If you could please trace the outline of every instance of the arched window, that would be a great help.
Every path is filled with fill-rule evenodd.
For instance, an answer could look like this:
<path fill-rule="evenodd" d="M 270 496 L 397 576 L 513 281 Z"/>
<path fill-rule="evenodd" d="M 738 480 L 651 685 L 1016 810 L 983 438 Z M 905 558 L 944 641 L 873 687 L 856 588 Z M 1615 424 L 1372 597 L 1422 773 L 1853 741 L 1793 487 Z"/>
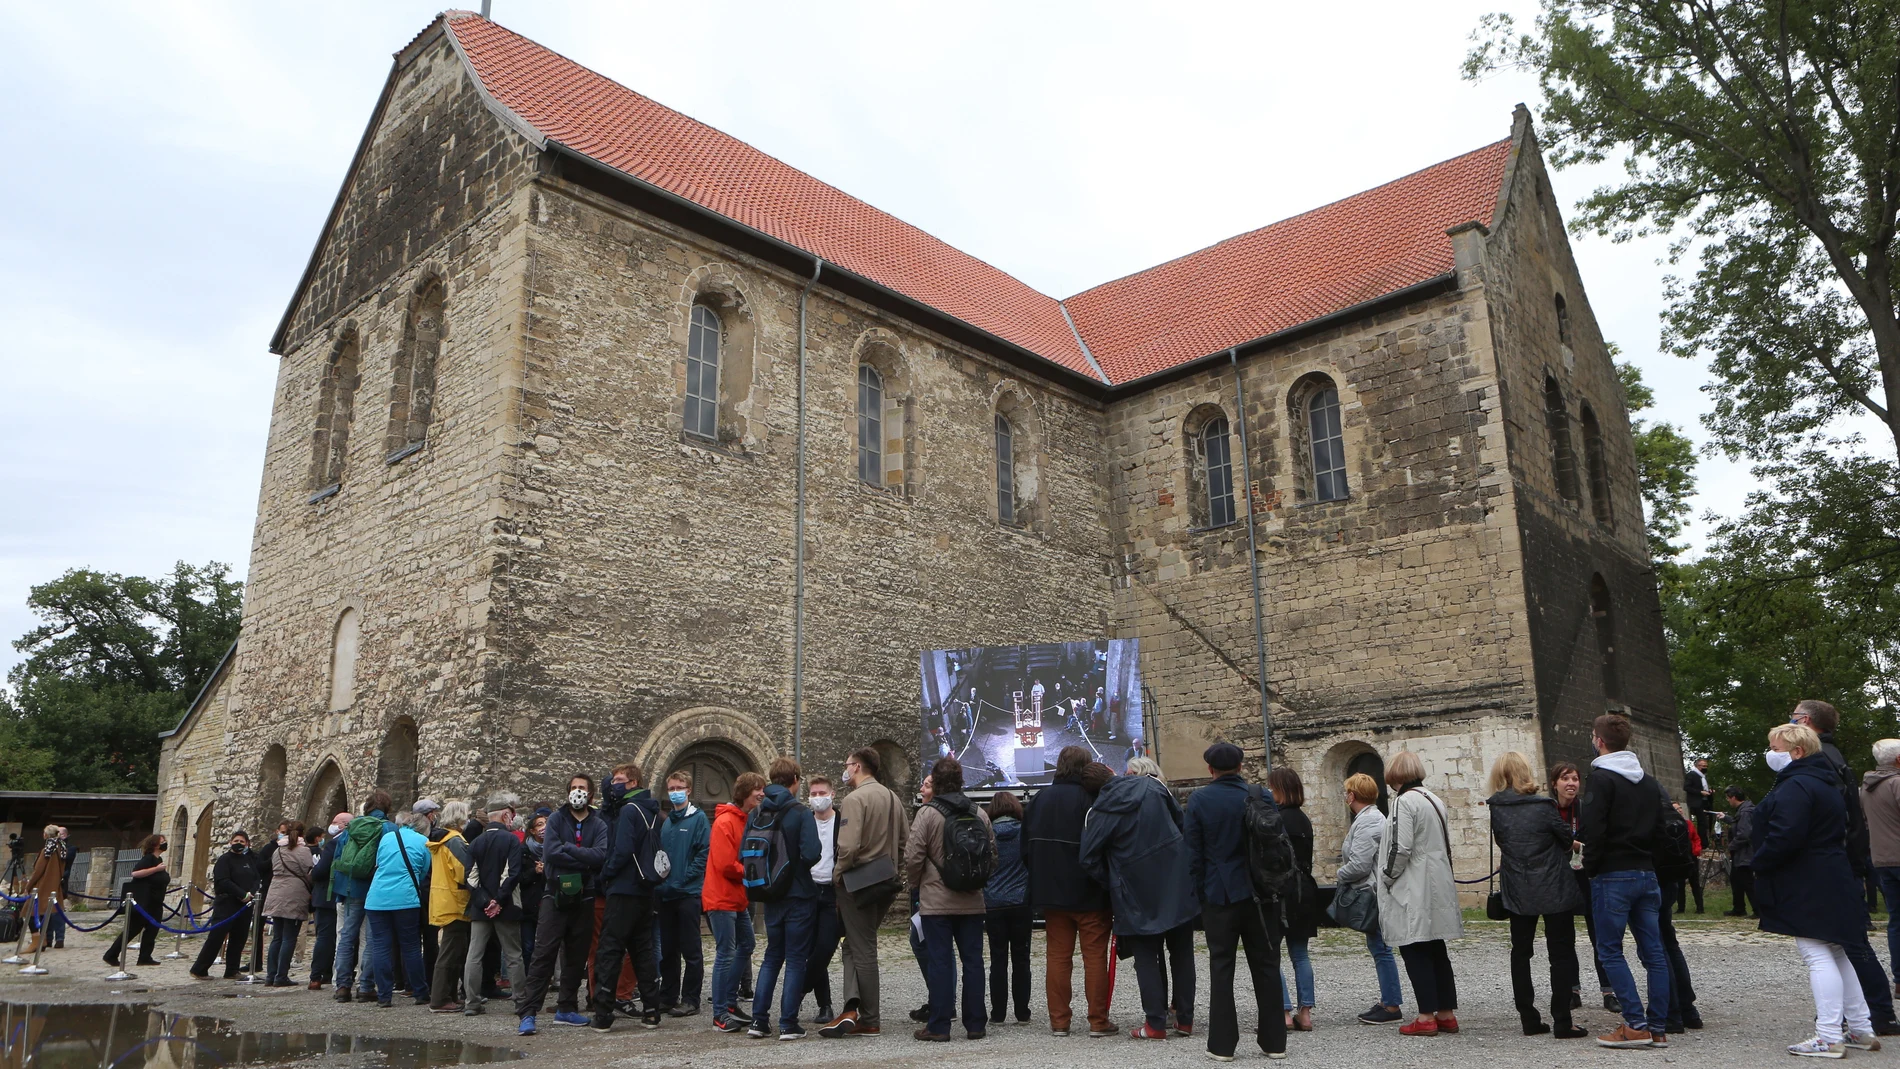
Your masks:
<path fill-rule="evenodd" d="M 346 787 L 341 770 L 333 760 L 326 760 L 312 781 L 306 799 L 303 819 L 308 827 L 323 827 L 336 813 L 349 809 Z"/>
<path fill-rule="evenodd" d="M 1236 507 L 1233 479 L 1230 426 L 1224 412 L 1216 406 L 1208 405 L 1191 412 L 1184 429 L 1188 445 L 1188 501 L 1190 526 L 1199 529 L 1220 527 L 1236 522 Z"/>
<path fill-rule="evenodd" d="M 1545 387 L 1546 424 L 1550 442 L 1552 470 L 1558 492 L 1565 500 L 1574 505 L 1578 503 L 1579 491 L 1574 448 L 1569 431 L 1567 411 L 1562 391 L 1555 378 L 1547 375 Z"/>
<path fill-rule="evenodd" d="M 1620 682 L 1616 663 L 1614 623 L 1609 589 L 1599 573 L 1591 578 L 1591 613 L 1594 623 L 1601 670 L 1603 694 L 1607 702 L 1621 702 Z"/>
<path fill-rule="evenodd" d="M 352 706 L 354 698 L 354 678 L 360 640 L 360 618 L 356 608 L 347 608 L 342 612 L 334 629 L 331 663 L 329 709 L 333 712 L 345 711 Z"/>
<path fill-rule="evenodd" d="M 436 392 L 437 366 L 444 329 L 445 287 L 439 278 L 430 275 L 414 292 L 406 321 L 402 347 L 393 363 L 389 427 L 386 443 L 389 462 L 394 463 L 422 449 L 433 414 L 433 403 Z"/>
<path fill-rule="evenodd" d="M 1597 521 L 1606 526 L 1614 526 L 1609 474 L 1604 453 L 1604 445 L 1599 423 L 1591 407 L 1586 404 L 1580 409 L 1585 448 L 1585 459 L 1590 489 L 1592 509 Z"/>
<path fill-rule="evenodd" d="M 884 455 L 884 381 L 877 369 L 868 364 L 860 364 L 858 376 L 858 472 L 861 482 L 881 489 L 885 484 Z"/>
<path fill-rule="evenodd" d="M 267 749 L 261 765 L 260 776 L 258 821 L 260 832 L 267 834 L 283 817 L 283 801 L 287 763 L 286 751 L 281 744 L 272 744 Z"/>
<path fill-rule="evenodd" d="M 377 760 L 376 784 L 389 792 L 397 812 L 408 809 L 418 797 L 417 760 L 419 744 L 417 726 L 411 718 L 398 717 L 387 733 Z"/>
<path fill-rule="evenodd" d="M 1017 523 L 1014 428 L 1006 416 L 998 412 L 994 420 L 997 503 L 998 522 L 1013 525 Z"/>
<path fill-rule="evenodd" d="M 695 304 L 692 310 L 688 341 L 686 393 L 684 415 L 686 433 L 697 437 L 718 440 L 719 376 L 723 325 L 717 313 L 705 304 Z"/>
<path fill-rule="evenodd" d="M 1555 294 L 1554 303 L 1560 344 L 1566 347 L 1572 345 L 1572 333 L 1571 322 L 1566 302 L 1562 294 Z"/>
<path fill-rule="evenodd" d="M 320 492 L 340 486 L 347 457 L 349 431 L 353 418 L 354 395 L 360 383 L 359 335 L 354 326 L 349 326 L 338 341 L 324 367 L 319 384 L 318 406 L 313 437 L 311 490 Z"/>
<path fill-rule="evenodd" d="M 1337 389 L 1329 385 L 1314 392 L 1307 402 L 1308 431 L 1311 444 L 1314 496 L 1317 501 L 1344 500 L 1349 494 L 1345 462 L 1344 442 Z"/>

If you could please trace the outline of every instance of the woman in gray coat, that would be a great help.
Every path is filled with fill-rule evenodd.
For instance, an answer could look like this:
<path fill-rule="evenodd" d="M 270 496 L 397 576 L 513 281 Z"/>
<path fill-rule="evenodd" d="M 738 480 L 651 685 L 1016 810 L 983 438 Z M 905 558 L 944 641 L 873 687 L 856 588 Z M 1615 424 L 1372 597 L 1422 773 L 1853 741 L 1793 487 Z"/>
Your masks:
<path fill-rule="evenodd" d="M 1388 785 L 1398 791 L 1391 803 L 1391 813 L 1382 830 L 1378 900 L 1383 938 L 1399 951 L 1412 984 L 1418 1013 L 1414 1021 L 1399 1028 L 1402 1034 L 1414 1037 L 1457 1033 L 1455 979 L 1445 941 L 1463 936 L 1463 920 L 1451 867 L 1447 806 L 1422 786 L 1424 766 L 1416 754 L 1404 750 L 1395 756 L 1384 773 Z"/>
<path fill-rule="evenodd" d="M 1511 916 L 1511 971 L 1514 996 L 1525 1036 L 1554 1032 L 1552 1025 L 1543 1023 L 1536 1006 L 1531 967 L 1538 919 L 1543 920 L 1551 977 L 1551 1011 L 1556 1039 L 1580 1038 L 1587 1033 L 1571 1021 L 1571 992 L 1579 980 L 1575 940 L 1574 912 L 1584 904 L 1569 863 L 1574 838 L 1568 823 L 1559 817 L 1554 799 L 1539 794 L 1528 760 L 1518 752 L 1505 752 L 1495 761 L 1489 776 L 1491 828 L 1499 858 L 1499 887 L 1504 906 Z"/>

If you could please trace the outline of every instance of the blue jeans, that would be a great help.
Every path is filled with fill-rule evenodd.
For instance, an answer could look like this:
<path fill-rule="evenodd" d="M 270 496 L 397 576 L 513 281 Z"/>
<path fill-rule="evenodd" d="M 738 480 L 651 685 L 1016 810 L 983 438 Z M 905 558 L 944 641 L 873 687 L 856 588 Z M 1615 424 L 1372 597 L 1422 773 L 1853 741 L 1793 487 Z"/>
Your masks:
<path fill-rule="evenodd" d="M 1292 962 L 1299 1008 L 1311 1008 L 1316 1005 L 1314 973 L 1310 958 L 1308 939 L 1288 936 L 1286 940 L 1287 956 Z M 1286 985 L 1283 972 L 1281 981 L 1284 1009 L 1290 1012 L 1296 1008 L 1290 992 L 1296 991 Z"/>
<path fill-rule="evenodd" d="M 420 936 L 421 911 L 418 906 L 406 909 L 365 911 L 369 932 L 367 956 L 378 1003 L 392 1001 L 394 987 L 395 955 L 401 953 L 403 972 L 411 994 L 418 1003 L 427 1002 L 429 993 L 429 973 L 425 970 Z"/>
<path fill-rule="evenodd" d="M 1367 948 L 1374 960 L 1379 987 L 1380 1004 L 1396 1008 L 1402 1006 L 1402 992 L 1398 967 L 1393 951 L 1384 941 L 1379 929 L 1365 933 Z"/>
<path fill-rule="evenodd" d="M 1659 917 L 1663 904 L 1661 891 L 1653 871 L 1623 871 L 1599 874 L 1591 878 L 1592 906 L 1596 921 L 1596 953 L 1616 995 L 1628 1027 L 1658 1033 L 1665 1032 L 1670 1009 L 1670 966 L 1660 934 Z M 1645 968 L 1649 1000 L 1647 1017 L 1632 973 L 1622 952 L 1623 935 L 1627 927 L 1633 936 L 1639 959 Z"/>
<path fill-rule="evenodd" d="M 293 919 L 271 918 L 271 937 L 266 958 L 266 977 L 269 982 L 288 982 L 288 975 L 302 921 Z"/>
<path fill-rule="evenodd" d="M 367 954 L 361 955 L 363 966 L 360 981 L 358 975 L 359 952 L 364 916 L 364 899 L 360 897 L 338 899 L 335 968 L 335 986 L 338 991 L 348 990 L 354 982 L 360 991 L 368 993 L 371 987 L 369 961 Z"/>
<path fill-rule="evenodd" d="M 713 910 L 704 914 L 715 941 L 715 957 L 711 982 L 712 1011 L 715 1018 L 722 1017 L 736 1004 L 739 978 L 739 960 L 742 955 L 748 961 L 756 945 L 749 911 Z"/>
<path fill-rule="evenodd" d="M 1900 913 L 1900 867 L 1878 867 L 1874 871 L 1880 892 L 1885 902 L 1889 916 L 1887 939 L 1891 966 L 1894 973 L 1900 976 L 1900 927 L 1895 924 L 1895 915 Z"/>
<path fill-rule="evenodd" d="M 781 1033 L 796 1029 L 809 956 L 815 932 L 816 899 L 786 898 L 765 904 L 767 947 L 755 981 L 754 1020 L 762 1023 L 769 1020 L 772 997 L 782 967 L 784 981 L 780 1007 L 779 1028 Z"/>
<path fill-rule="evenodd" d="M 957 984 L 960 963 L 963 981 L 961 1016 L 966 1033 L 983 1034 L 987 1027 L 984 999 L 984 973 L 983 944 L 986 918 L 984 914 L 926 915 L 922 918 L 923 946 L 930 1012 L 927 1028 L 932 1034 L 949 1035 L 954 1014 L 958 1007 Z"/>

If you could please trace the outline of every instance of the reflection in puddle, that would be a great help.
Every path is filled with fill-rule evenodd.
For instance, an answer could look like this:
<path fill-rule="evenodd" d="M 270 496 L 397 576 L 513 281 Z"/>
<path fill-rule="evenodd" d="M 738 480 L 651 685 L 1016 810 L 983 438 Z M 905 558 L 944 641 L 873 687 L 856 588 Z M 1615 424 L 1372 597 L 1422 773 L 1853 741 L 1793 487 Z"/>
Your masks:
<path fill-rule="evenodd" d="M 241 1031 L 215 1018 L 164 1013 L 139 1005 L 28 1005 L 0 1002 L 0 1069 L 201 1069 L 212 1066 L 275 1065 L 298 1063 L 351 1066 L 428 1067 L 515 1060 L 522 1056 L 513 1050 L 450 1040 L 376 1039 L 326 1033 L 281 1033 Z"/>

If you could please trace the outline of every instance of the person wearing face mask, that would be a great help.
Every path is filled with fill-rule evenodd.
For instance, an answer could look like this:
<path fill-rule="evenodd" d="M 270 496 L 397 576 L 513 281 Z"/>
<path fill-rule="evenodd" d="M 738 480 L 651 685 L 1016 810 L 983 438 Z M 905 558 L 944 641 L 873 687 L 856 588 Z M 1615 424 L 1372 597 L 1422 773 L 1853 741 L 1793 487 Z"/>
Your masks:
<path fill-rule="evenodd" d="M 566 805 L 550 814 L 543 837 L 544 895 L 536 928 L 535 949 L 526 973 L 526 985 L 515 995 L 519 1036 L 533 1035 L 558 958 L 564 963 L 557 993 L 556 1024 L 587 1027 L 590 1020 L 579 1012 L 578 991 L 588 963 L 587 953 L 593 937 L 598 872 L 605 859 L 608 834 L 604 822 L 593 809 L 594 779 L 586 773 L 577 773 L 569 778 Z"/>
<path fill-rule="evenodd" d="M 206 935 L 200 951 L 189 971 L 194 980 L 211 980 L 209 969 L 222 950 L 225 957 L 225 979 L 239 979 L 242 953 L 251 924 L 252 911 L 250 907 L 261 882 L 251 853 L 248 834 L 240 829 L 230 835 L 228 851 L 212 866 L 213 898 L 211 915 L 207 923 L 214 927 Z"/>
<path fill-rule="evenodd" d="M 817 1008 L 816 1022 L 827 1023 L 834 1019 L 831 985 L 828 970 L 843 935 L 833 880 L 839 826 L 831 781 L 824 775 L 814 775 L 808 782 L 808 803 L 815 819 L 821 850 L 820 860 L 811 867 L 811 876 L 818 893 L 813 940 L 806 964 L 804 992 L 815 995 Z"/>
<path fill-rule="evenodd" d="M 657 967 L 652 945 L 654 893 L 662 879 L 658 858 L 666 856 L 659 845 L 662 816 L 656 801 L 643 787 L 641 770 L 635 763 L 626 763 L 614 768 L 607 789 L 607 807 L 602 811 L 610 829 L 600 880 L 605 904 L 594 962 L 594 1031 L 610 1032 L 616 1004 L 631 1009 L 630 993 L 621 998 L 620 979 L 628 971 L 633 976 L 640 1003 L 639 1021 L 644 1028 L 655 1029 L 661 1022 Z"/>
<path fill-rule="evenodd" d="M 1599 1046 L 1620 1048 L 1667 1047 L 1666 1029 L 1670 1008 L 1671 969 L 1661 937 L 1659 915 L 1664 903 L 1652 856 L 1658 835 L 1662 806 L 1669 800 L 1660 784 L 1645 772 L 1629 745 L 1633 733 L 1628 718 L 1607 712 L 1593 722 L 1593 743 L 1598 753 L 1584 786 L 1581 807 L 1584 870 L 1590 879 L 1596 926 L 1596 954 L 1610 978 L 1624 1021 L 1615 1031 L 1598 1037 Z M 1621 948 L 1626 928 L 1633 936 L 1647 979 L 1648 1013 Z"/>
<path fill-rule="evenodd" d="M 660 936 L 660 1000 L 665 1013 L 678 1019 L 699 1014 L 704 975 L 700 922 L 703 885 L 710 845 L 711 823 L 705 813 L 690 802 L 691 772 L 679 769 L 668 776 L 666 785 L 669 808 L 660 837 L 668 857 L 669 871 L 656 896 Z"/>
<path fill-rule="evenodd" d="M 288 974 L 299 931 L 308 913 L 312 884 L 313 858 L 302 840 L 304 828 L 301 822 L 291 822 L 272 853 L 273 878 L 268 888 L 260 893 L 264 915 L 272 919 L 270 944 L 266 960 L 266 984 L 275 987 L 292 987 Z"/>
<path fill-rule="evenodd" d="M 316 861 L 313 867 L 311 901 L 315 935 L 311 956 L 309 990 L 320 990 L 333 979 L 337 939 L 338 899 L 333 888 L 335 858 L 345 829 L 353 817 L 347 812 L 338 812 L 322 834 Z"/>
<path fill-rule="evenodd" d="M 484 1014 L 485 984 L 490 980 L 486 953 L 491 944 L 498 947 L 512 990 L 526 986 L 521 923 L 524 907 L 535 908 L 539 903 L 521 891 L 526 885 L 525 872 L 532 868 L 525 845 L 510 831 L 519 799 L 511 793 L 500 792 L 488 798 L 488 824 L 469 843 L 472 873 L 466 914 L 470 924 L 470 944 L 463 973 L 464 1015 Z"/>
<path fill-rule="evenodd" d="M 163 897 L 169 878 L 164 859 L 168 844 L 166 836 L 156 834 L 147 837 L 141 845 L 141 857 L 132 872 L 129 883 L 131 900 L 146 913 L 134 912 L 129 925 L 129 932 L 121 932 L 104 955 L 104 960 L 115 968 L 121 966 L 122 939 L 127 935 L 140 941 L 140 950 L 136 965 L 152 967 L 161 964 L 153 956 L 158 929 L 151 918 L 160 918 L 163 905 Z"/>
<path fill-rule="evenodd" d="M 290 821 L 282 820 L 277 825 L 275 835 L 259 848 L 251 851 L 250 856 L 258 871 L 260 880 L 255 899 L 261 908 L 268 902 L 275 871 L 274 856 L 278 847 L 286 842 Z M 247 971 L 255 975 L 267 973 L 265 958 L 267 933 L 263 918 L 271 916 L 268 912 L 254 911 L 254 923 L 250 948 L 250 960 Z"/>

